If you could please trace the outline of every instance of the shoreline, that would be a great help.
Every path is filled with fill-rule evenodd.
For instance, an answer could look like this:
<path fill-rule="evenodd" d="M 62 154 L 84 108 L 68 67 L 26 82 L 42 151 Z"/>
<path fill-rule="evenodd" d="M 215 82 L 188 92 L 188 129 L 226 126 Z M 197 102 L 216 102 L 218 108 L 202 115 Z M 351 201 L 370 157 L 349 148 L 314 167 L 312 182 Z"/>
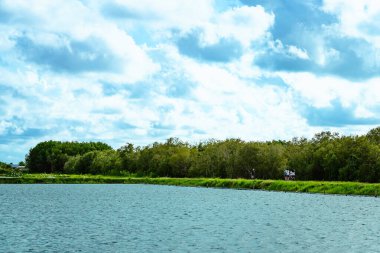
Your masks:
<path fill-rule="evenodd" d="M 25 174 L 20 177 L 0 177 L 0 184 L 145 184 L 166 185 L 196 187 L 226 188 L 235 189 L 260 190 L 287 192 L 310 193 L 349 195 L 371 196 L 376 197 L 380 195 L 380 183 L 342 182 L 316 181 L 296 181 L 249 179 L 231 179 L 209 178 L 172 178 L 162 177 L 158 178 L 144 177 L 113 176 L 93 175 L 75 175 L 53 174 Z"/>

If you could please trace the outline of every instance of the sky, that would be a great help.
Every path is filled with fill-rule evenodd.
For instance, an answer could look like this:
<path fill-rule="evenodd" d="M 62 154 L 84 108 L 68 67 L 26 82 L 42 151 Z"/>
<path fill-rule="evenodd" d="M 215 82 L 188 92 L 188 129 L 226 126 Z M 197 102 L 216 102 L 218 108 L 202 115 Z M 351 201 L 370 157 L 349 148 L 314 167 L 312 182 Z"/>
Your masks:
<path fill-rule="evenodd" d="M 277 139 L 289 140 L 294 137 L 311 137 L 317 132 L 330 131 L 346 134 L 363 134 L 380 124 L 380 2 L 376 0 L 290 0 L 107 0 L 0 0 L 0 161 L 15 162 L 22 161 L 30 148 L 42 141 L 50 140 L 73 141 L 103 141 L 116 149 L 128 142 L 144 145 L 174 137 L 193 143 L 210 139 L 240 138 L 247 141 L 261 141 Z"/>

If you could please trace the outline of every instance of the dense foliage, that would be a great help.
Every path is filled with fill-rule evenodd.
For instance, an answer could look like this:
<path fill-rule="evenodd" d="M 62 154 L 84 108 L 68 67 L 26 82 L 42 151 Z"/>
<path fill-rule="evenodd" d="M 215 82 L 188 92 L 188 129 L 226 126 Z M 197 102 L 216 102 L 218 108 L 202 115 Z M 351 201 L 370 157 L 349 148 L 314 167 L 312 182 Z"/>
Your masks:
<path fill-rule="evenodd" d="M 63 172 L 64 167 L 69 158 L 73 156 L 80 155 L 84 155 L 89 152 L 96 151 L 113 150 L 109 145 L 99 142 L 89 142 L 89 143 L 50 141 L 46 141 L 38 144 L 33 148 L 29 152 L 29 153 L 26 157 L 26 165 L 31 173 L 40 172 L 52 173 Z"/>
<path fill-rule="evenodd" d="M 0 162 L 0 175 L 3 174 L 8 174 L 10 173 L 12 169 L 10 165 L 6 164 L 7 163 Z"/>
<path fill-rule="evenodd" d="M 297 179 L 306 180 L 380 182 L 380 127 L 371 130 L 365 136 L 340 136 L 334 133 L 326 132 L 318 133 L 310 140 L 303 138 L 295 138 L 291 141 L 251 142 L 247 142 L 237 139 L 229 139 L 222 141 L 211 140 L 194 145 L 183 142 L 176 138 L 171 138 L 163 143 L 155 143 L 142 147 L 136 147 L 132 144 L 127 144 L 117 150 L 111 149 L 108 145 L 101 143 L 56 142 L 52 141 L 40 143 L 29 151 L 26 161 L 31 172 L 62 172 L 67 173 L 116 175 L 133 173 L 138 175 L 180 177 L 208 177 L 277 179 L 282 178 L 284 169 L 295 170 Z"/>

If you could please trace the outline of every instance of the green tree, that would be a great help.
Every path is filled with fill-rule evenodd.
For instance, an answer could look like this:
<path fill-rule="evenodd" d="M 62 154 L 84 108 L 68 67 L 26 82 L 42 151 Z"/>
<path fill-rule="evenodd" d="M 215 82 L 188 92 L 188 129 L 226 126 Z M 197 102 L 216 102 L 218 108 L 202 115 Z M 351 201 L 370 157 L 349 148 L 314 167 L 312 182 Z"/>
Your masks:
<path fill-rule="evenodd" d="M 41 172 L 50 173 L 58 173 L 63 172 L 64 166 L 68 160 L 70 156 L 82 155 L 90 151 L 109 150 L 113 149 L 109 145 L 99 142 L 68 142 L 50 141 L 46 141 L 37 144 L 36 146 L 31 149 L 26 157 L 26 165 L 29 169 L 30 172 L 35 173 Z"/>
<path fill-rule="evenodd" d="M 376 127 L 378 128 L 371 129 L 367 134 L 366 137 L 372 142 L 377 143 L 375 144 L 380 144 L 380 127 Z"/>

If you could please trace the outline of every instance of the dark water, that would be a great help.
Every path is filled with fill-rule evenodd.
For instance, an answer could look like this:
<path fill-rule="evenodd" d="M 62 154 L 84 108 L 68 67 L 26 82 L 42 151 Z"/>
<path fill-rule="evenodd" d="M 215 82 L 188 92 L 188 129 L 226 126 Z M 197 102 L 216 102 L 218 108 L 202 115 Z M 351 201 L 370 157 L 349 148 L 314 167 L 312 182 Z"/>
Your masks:
<path fill-rule="evenodd" d="M 380 198 L 336 196 L 219 189 L 187 188 L 168 186 L 136 185 L 0 185 L 0 252 L 325 252 L 380 252 Z"/>

